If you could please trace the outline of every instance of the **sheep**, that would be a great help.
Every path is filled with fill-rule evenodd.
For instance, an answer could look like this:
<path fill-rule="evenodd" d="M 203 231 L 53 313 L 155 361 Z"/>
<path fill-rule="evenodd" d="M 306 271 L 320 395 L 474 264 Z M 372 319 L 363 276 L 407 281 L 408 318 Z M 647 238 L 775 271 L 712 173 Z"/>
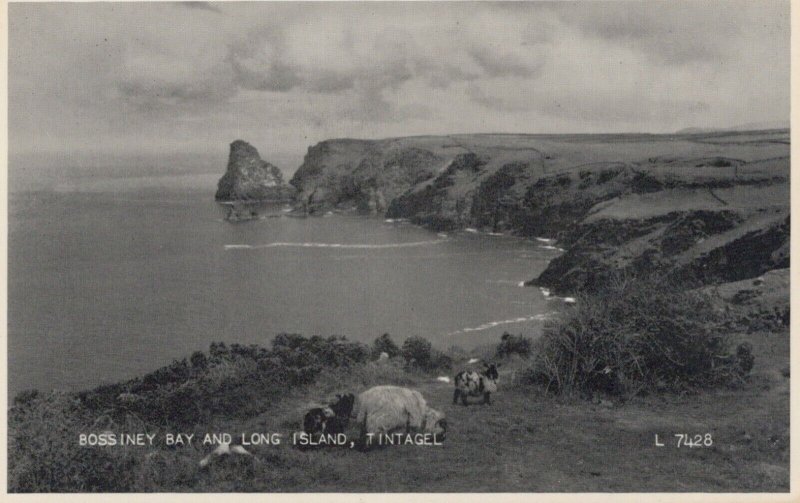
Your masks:
<path fill-rule="evenodd" d="M 237 444 L 232 445 L 231 442 L 225 442 L 220 444 L 217 448 L 199 462 L 199 466 L 203 468 L 207 467 L 214 457 L 225 456 L 235 454 L 247 456 L 254 456 L 241 445 Z M 257 462 L 258 458 L 253 457 Z"/>
<path fill-rule="evenodd" d="M 492 392 L 496 392 L 497 388 L 497 383 L 499 375 L 495 364 L 485 363 L 483 372 L 472 371 L 461 371 L 455 377 L 454 382 L 455 388 L 453 398 L 453 404 L 457 403 L 460 396 L 463 405 L 467 406 L 467 397 L 472 396 L 483 396 L 483 403 L 487 404 L 491 403 L 490 396 Z"/>
<path fill-rule="evenodd" d="M 358 396 L 353 412 L 353 416 L 361 429 L 360 439 L 363 446 L 368 435 L 375 435 L 388 434 L 396 430 L 403 430 L 407 433 L 413 431 L 432 434 L 437 441 L 443 440 L 446 433 L 447 425 L 444 414 L 428 406 L 423 396 L 419 391 L 397 386 L 384 385 L 371 388 L 363 392 Z"/>
<path fill-rule="evenodd" d="M 351 393 L 336 395 L 335 401 L 326 406 L 321 406 L 312 408 L 304 415 L 304 432 L 310 435 L 330 433 L 334 434 L 343 432 L 348 424 L 355 400 L 355 396 Z"/>

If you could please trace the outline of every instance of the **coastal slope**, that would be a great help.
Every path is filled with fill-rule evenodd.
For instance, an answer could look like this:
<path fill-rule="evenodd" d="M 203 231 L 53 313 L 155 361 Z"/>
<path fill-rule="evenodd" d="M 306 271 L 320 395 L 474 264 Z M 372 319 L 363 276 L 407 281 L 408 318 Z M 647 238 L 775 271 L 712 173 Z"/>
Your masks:
<path fill-rule="evenodd" d="M 658 270 L 697 285 L 737 281 L 758 276 L 770 270 L 789 267 L 789 133 L 788 129 L 661 135 L 633 134 L 597 135 L 521 135 L 505 134 L 428 136 L 374 140 L 327 140 L 309 148 L 308 155 L 290 182 L 297 190 L 296 206 L 310 214 L 339 209 L 404 219 L 437 230 L 454 230 L 468 227 L 523 236 L 555 239 L 564 251 L 540 276 L 528 282 L 562 294 L 594 290 L 619 271 L 642 273 Z"/>

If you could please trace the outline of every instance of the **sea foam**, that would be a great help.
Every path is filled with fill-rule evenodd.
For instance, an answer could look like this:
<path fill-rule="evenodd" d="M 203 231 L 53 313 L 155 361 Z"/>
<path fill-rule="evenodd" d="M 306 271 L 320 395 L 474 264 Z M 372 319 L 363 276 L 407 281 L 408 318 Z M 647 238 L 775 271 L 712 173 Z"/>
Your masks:
<path fill-rule="evenodd" d="M 303 242 L 276 242 L 258 245 L 236 244 L 230 244 L 224 245 L 224 250 L 251 249 L 259 249 L 283 247 L 316 248 L 351 249 L 381 249 L 402 248 L 426 246 L 442 243 L 447 240 L 442 239 L 435 240 L 386 244 L 359 244 L 337 243 Z"/>
<path fill-rule="evenodd" d="M 542 249 L 552 250 L 560 252 L 564 252 L 565 250 L 562 248 L 550 245 L 544 245 L 538 247 Z"/>
<path fill-rule="evenodd" d="M 525 283 L 524 282 L 520 282 L 516 280 L 492 279 L 488 279 L 487 278 L 486 283 L 497 284 L 504 284 L 508 285 L 523 286 L 521 285 Z"/>
<path fill-rule="evenodd" d="M 550 318 L 555 313 L 544 313 L 542 314 L 532 315 L 509 319 L 489 322 L 483 324 L 476 327 L 469 327 L 454 331 L 447 334 L 449 336 L 465 333 L 487 330 L 502 325 L 528 322 L 533 321 L 544 321 Z"/>

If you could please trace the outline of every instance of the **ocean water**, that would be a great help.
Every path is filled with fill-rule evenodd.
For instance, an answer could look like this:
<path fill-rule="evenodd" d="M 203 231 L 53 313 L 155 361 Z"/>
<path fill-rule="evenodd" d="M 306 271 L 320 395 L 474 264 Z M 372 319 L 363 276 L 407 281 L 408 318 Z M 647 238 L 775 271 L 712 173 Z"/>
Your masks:
<path fill-rule="evenodd" d="M 159 189 L 145 183 L 119 183 L 105 181 L 82 191 L 70 185 L 59 190 L 11 193 L 9 203 L 9 390 L 12 395 L 24 389 L 81 389 L 142 374 L 198 350 L 207 350 L 210 341 L 266 344 L 280 332 L 344 336 L 367 343 L 387 331 L 399 343 L 408 336 L 422 335 L 444 350 L 453 344 L 467 349 L 498 340 L 503 331 L 535 334 L 555 307 L 536 288 L 521 288 L 518 283 L 536 276 L 557 253 L 544 242 L 470 232 L 434 233 L 407 223 L 347 215 L 301 218 L 290 217 L 282 207 L 261 208 L 262 219 L 234 224 L 223 220 L 228 209 L 213 202 L 213 184 L 207 189 L 176 182 Z"/>

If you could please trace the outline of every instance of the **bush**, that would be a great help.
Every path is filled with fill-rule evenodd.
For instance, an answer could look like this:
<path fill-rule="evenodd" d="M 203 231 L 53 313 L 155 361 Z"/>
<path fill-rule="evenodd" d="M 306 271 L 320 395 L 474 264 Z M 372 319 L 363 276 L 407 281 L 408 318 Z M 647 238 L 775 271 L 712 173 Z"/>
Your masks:
<path fill-rule="evenodd" d="M 45 395 L 30 390 L 18 394 L 9 411 L 8 487 L 11 492 L 46 492 L 95 491 L 114 492 L 155 489 L 167 487 L 173 490 L 196 482 L 196 461 L 169 450 L 152 451 L 145 455 L 135 447 L 122 447 L 111 449 L 81 447 L 77 440 L 79 434 L 99 431 L 132 432 L 194 431 L 199 427 L 218 424 L 219 420 L 250 418 L 267 410 L 289 390 L 312 383 L 321 375 L 355 376 L 365 381 L 385 382 L 401 372 L 398 365 L 366 364 L 370 349 L 364 344 L 349 342 L 342 337 L 304 337 L 294 334 L 279 334 L 270 348 L 248 345 L 212 343 L 208 353 L 196 352 L 188 359 L 182 359 L 139 378 L 78 393 L 53 393 Z"/>
<path fill-rule="evenodd" d="M 69 394 L 54 392 L 46 395 L 38 394 L 35 398 L 28 394 L 24 403 L 16 405 L 9 410 L 8 423 L 9 429 L 8 492 L 79 492 L 102 491 L 116 492 L 134 490 L 132 470 L 136 454 L 133 449 L 125 447 L 98 449 L 79 446 L 78 434 L 92 431 L 92 420 Z"/>
<path fill-rule="evenodd" d="M 387 353 L 390 358 L 392 358 L 400 355 L 401 351 L 392 339 L 388 333 L 384 333 L 383 335 L 375 339 L 372 350 L 372 357 L 376 359 L 383 353 Z"/>
<path fill-rule="evenodd" d="M 416 365 L 422 368 L 426 367 L 430 364 L 432 348 L 432 344 L 427 340 L 421 337 L 415 336 L 405 340 L 402 346 L 402 353 L 403 357 L 409 365 Z"/>
<path fill-rule="evenodd" d="M 439 369 L 450 369 L 452 365 L 452 359 L 443 353 L 432 348 L 432 344 L 426 339 L 418 336 L 408 338 L 404 341 L 401 352 L 405 360 L 408 367 L 415 368 L 428 372 Z"/>
<path fill-rule="evenodd" d="M 192 354 L 189 360 L 182 359 L 139 378 L 116 384 L 102 386 L 76 395 L 83 407 L 96 413 L 109 414 L 112 419 L 119 420 L 127 414 L 133 414 L 150 424 L 165 427 L 184 427 L 219 416 L 249 417 L 263 411 L 281 393 L 292 387 L 310 384 L 324 369 L 348 368 L 367 362 L 370 349 L 363 344 L 349 342 L 343 337 L 305 337 L 295 334 L 278 334 L 269 349 L 255 345 L 212 343 L 207 355 L 199 351 Z"/>
<path fill-rule="evenodd" d="M 529 357 L 531 350 L 531 339 L 520 335 L 513 335 L 505 331 L 501 337 L 501 341 L 496 348 L 496 356 L 501 358 L 509 356 L 513 354 L 517 354 L 524 357 Z"/>
<path fill-rule="evenodd" d="M 696 291 L 685 291 L 678 285 L 659 277 L 635 278 L 628 276 L 615 276 L 602 290 L 591 296 L 584 295 L 558 319 L 546 325 L 532 368 L 527 373 L 527 380 L 540 384 L 557 393 L 603 393 L 632 396 L 642 391 L 683 391 L 698 387 L 739 382 L 752 368 L 752 355 L 748 366 L 747 358 L 729 354 L 729 341 L 722 333 L 720 320 L 707 295 Z"/>
<path fill-rule="evenodd" d="M 197 351 L 192 354 L 190 358 L 190 362 L 193 368 L 205 368 L 207 364 L 207 359 L 204 353 Z"/>

